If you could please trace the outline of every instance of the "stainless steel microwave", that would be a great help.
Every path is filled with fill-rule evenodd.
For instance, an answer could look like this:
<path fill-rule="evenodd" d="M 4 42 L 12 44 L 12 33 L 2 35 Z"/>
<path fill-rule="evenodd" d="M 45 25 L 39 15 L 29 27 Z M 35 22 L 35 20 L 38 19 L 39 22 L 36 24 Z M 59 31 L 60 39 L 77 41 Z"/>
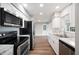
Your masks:
<path fill-rule="evenodd" d="M 14 26 L 18 27 L 22 26 L 22 19 L 18 17 L 17 17 L 14 15 L 6 11 L 4 11 L 4 8 L 0 8 L 0 25 L 3 26 Z"/>

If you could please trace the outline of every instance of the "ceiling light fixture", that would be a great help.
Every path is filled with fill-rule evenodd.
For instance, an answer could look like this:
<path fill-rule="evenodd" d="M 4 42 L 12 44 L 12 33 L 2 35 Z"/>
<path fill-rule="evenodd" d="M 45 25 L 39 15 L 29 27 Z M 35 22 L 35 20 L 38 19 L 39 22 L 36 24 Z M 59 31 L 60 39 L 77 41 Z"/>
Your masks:
<path fill-rule="evenodd" d="M 56 5 L 56 9 L 59 9 L 61 7 L 57 6 Z"/>
<path fill-rule="evenodd" d="M 44 4 L 40 4 L 40 7 L 44 7 Z"/>
<path fill-rule="evenodd" d="M 8 9 L 4 8 L 5 11 L 8 11 L 6 10 Z"/>
<path fill-rule="evenodd" d="M 40 11 L 40 15 L 43 15 L 42 11 L 41 13 Z"/>
<path fill-rule="evenodd" d="M 41 21 L 39 20 L 38 20 L 39 22 Z"/>
<path fill-rule="evenodd" d="M 24 3 L 23 6 L 25 7 L 29 7 L 27 6 L 29 5 Z"/>

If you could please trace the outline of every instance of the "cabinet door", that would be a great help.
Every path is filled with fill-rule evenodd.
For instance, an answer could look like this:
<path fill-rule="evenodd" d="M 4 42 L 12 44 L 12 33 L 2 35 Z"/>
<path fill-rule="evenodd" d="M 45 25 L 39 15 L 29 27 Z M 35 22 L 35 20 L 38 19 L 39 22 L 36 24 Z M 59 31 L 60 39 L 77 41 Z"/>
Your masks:
<path fill-rule="evenodd" d="M 67 48 L 60 40 L 59 45 L 59 54 L 62 55 L 68 55 L 69 53 L 69 48 Z"/>
<path fill-rule="evenodd" d="M 0 8 L 0 26 L 3 26 L 5 17 L 4 9 L 2 8 Z"/>
<path fill-rule="evenodd" d="M 75 50 L 61 41 L 59 41 L 59 54 L 62 55 L 74 55 L 75 53 L 74 54 Z"/>

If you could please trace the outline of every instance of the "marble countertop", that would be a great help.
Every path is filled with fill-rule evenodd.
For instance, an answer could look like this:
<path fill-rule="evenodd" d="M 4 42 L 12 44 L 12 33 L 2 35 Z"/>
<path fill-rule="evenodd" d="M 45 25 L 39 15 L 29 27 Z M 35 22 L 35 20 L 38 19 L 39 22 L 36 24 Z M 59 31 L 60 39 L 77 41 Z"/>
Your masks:
<path fill-rule="evenodd" d="M 60 40 L 74 48 L 75 48 L 75 38 L 60 38 Z"/>
<path fill-rule="evenodd" d="M 8 45 L 9 44 L 5 45 L 5 44 L 0 44 L 0 55 L 8 55 L 10 53 L 10 54 L 13 54 L 13 47 L 14 47 L 14 45 Z M 10 51 L 10 52 L 9 52 Z M 12 52 L 12 53 L 11 53 Z"/>

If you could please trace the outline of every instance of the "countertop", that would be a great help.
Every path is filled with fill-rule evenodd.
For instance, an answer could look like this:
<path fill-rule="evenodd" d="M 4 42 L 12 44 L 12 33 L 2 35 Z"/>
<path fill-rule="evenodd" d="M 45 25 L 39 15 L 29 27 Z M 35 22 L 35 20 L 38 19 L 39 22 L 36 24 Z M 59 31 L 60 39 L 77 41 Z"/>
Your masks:
<path fill-rule="evenodd" d="M 9 55 L 7 54 L 12 55 L 13 53 L 13 46 L 15 45 L 10 45 L 6 44 L 8 45 L 0 44 L 0 55 Z"/>
<path fill-rule="evenodd" d="M 60 38 L 60 40 L 74 48 L 75 48 L 75 38 Z"/>

